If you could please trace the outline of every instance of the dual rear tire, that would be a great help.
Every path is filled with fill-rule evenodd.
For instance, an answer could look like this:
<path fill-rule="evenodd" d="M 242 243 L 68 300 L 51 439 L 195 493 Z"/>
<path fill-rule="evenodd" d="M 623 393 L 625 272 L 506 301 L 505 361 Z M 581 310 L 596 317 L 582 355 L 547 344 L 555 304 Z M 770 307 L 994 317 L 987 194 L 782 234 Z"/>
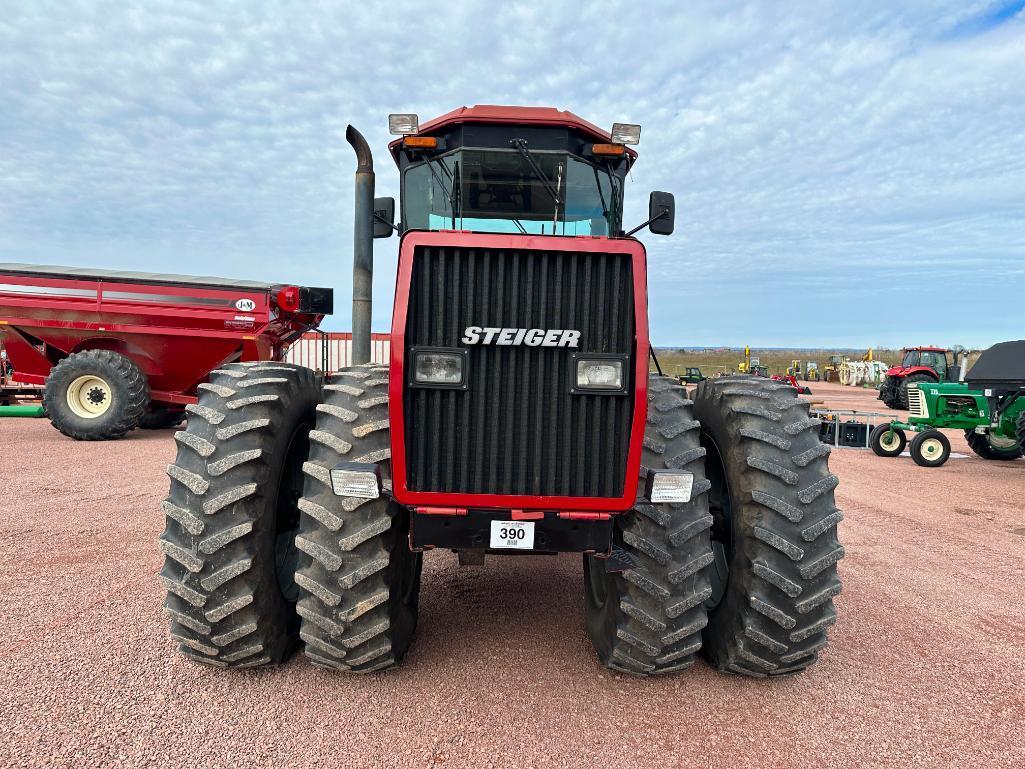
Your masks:
<path fill-rule="evenodd" d="M 189 658 L 218 667 L 251 667 L 284 661 L 301 638 L 314 665 L 363 673 L 395 667 L 409 648 L 417 623 L 422 556 L 408 549 L 409 511 L 390 500 L 387 369 L 371 365 L 344 370 L 325 385 L 310 370 L 285 364 L 228 364 L 202 386 L 186 430 L 175 434 L 179 449 L 164 507 L 168 522 L 160 542 L 172 635 Z M 700 382 L 693 402 L 671 378 L 651 377 L 642 470 L 681 469 L 694 475 L 691 500 L 681 504 L 654 504 L 641 493 L 632 511 L 616 519 L 613 560 L 584 556 L 587 631 L 603 665 L 634 675 L 667 673 L 689 667 L 700 649 L 719 670 L 754 676 L 799 672 L 816 660 L 835 616 L 831 599 L 841 590 L 835 567 L 843 553 L 835 534 L 841 515 L 832 501 L 836 480 L 825 465 L 829 449 L 817 439 L 817 425 L 792 387 L 753 377 Z M 330 470 L 343 461 L 377 466 L 383 495 L 373 499 L 334 495 Z"/>
<path fill-rule="evenodd" d="M 791 386 L 753 377 L 734 377 L 700 382 L 691 402 L 671 380 L 653 376 L 649 381 L 649 413 L 642 463 L 643 469 L 684 469 L 695 475 L 691 501 L 681 505 L 655 505 L 641 495 L 633 510 L 618 519 L 615 546 L 626 552 L 626 568 L 617 573 L 596 557 L 585 557 L 587 629 L 603 665 L 638 675 L 670 672 L 690 665 L 699 648 L 718 670 L 756 677 L 799 672 L 813 663 L 827 643 L 826 630 L 836 619 L 832 600 L 842 589 L 835 569 L 844 552 L 837 539 L 837 525 L 842 517 L 833 500 L 837 479 L 828 472 L 826 458 L 831 450 L 817 439 L 819 421 L 808 417 L 808 405 Z"/>
<path fill-rule="evenodd" d="M 383 496 L 372 500 L 334 495 L 329 471 L 342 460 L 379 465 L 384 491 L 390 490 L 387 408 L 387 370 L 368 366 L 344 371 L 322 388 L 322 379 L 307 368 L 280 363 L 227 364 L 202 385 L 186 429 L 174 435 L 179 447 L 176 461 L 167 469 L 172 482 L 165 505 L 166 527 L 159 542 L 166 559 L 161 573 L 172 634 L 183 654 L 200 663 L 221 667 L 254 667 L 283 661 L 303 639 L 313 664 L 343 670 L 370 671 L 394 666 L 407 649 L 416 626 L 421 560 L 407 547 L 408 512 Z"/>

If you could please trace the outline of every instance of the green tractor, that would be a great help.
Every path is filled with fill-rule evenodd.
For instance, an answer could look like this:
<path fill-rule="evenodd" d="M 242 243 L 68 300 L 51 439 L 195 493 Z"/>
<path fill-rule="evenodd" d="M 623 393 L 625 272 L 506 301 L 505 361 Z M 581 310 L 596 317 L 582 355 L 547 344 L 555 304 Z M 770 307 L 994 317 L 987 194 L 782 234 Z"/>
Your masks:
<path fill-rule="evenodd" d="M 925 467 L 939 467 L 948 460 L 951 452 L 949 441 L 940 429 L 963 429 L 969 446 L 981 458 L 989 460 L 1015 460 L 1025 455 L 1025 396 L 1025 341 L 999 343 L 984 353 L 963 382 L 950 383 L 916 382 L 908 384 L 907 393 L 910 415 L 907 422 L 895 421 L 879 425 L 871 432 L 870 443 L 876 455 L 890 457 L 901 455 L 907 446 L 907 431 L 916 433 L 910 445 L 910 453 L 916 463 Z"/>
<path fill-rule="evenodd" d="M 696 384 L 708 378 L 703 375 L 699 367 L 687 367 L 683 373 L 678 375 L 678 377 L 680 384 Z"/>

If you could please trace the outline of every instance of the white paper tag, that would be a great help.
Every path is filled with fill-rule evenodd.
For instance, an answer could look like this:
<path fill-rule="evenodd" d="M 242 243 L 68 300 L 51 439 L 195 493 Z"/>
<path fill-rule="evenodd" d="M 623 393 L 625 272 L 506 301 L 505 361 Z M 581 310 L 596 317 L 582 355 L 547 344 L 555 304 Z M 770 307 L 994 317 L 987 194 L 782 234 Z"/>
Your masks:
<path fill-rule="evenodd" d="M 534 521 L 501 521 L 495 520 L 491 522 L 490 539 L 490 549 L 514 549 L 529 550 L 533 549 L 534 539 Z"/>

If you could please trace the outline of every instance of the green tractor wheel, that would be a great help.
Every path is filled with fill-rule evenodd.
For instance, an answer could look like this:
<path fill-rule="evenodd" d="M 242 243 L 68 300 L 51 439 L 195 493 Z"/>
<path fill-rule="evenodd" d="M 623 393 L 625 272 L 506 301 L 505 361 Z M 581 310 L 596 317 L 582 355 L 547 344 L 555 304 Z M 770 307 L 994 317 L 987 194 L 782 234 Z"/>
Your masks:
<path fill-rule="evenodd" d="M 940 467 L 950 458 L 951 449 L 949 441 L 945 435 L 938 430 L 932 429 L 918 433 L 912 441 L 910 447 L 910 453 L 916 464 L 925 467 Z"/>
<path fill-rule="evenodd" d="M 870 437 L 870 444 L 873 451 L 876 455 L 884 457 L 896 457 L 903 453 L 907 445 L 907 438 L 905 432 L 899 428 L 891 427 L 890 423 L 885 423 L 876 426 L 872 431 Z"/>
<path fill-rule="evenodd" d="M 1009 437 L 988 432 L 984 434 L 977 433 L 973 430 L 965 430 L 966 441 L 971 449 L 980 457 L 987 460 L 1015 460 L 1023 457 L 1023 448 L 1016 437 Z M 1019 419 L 1019 432 L 1022 423 Z"/>

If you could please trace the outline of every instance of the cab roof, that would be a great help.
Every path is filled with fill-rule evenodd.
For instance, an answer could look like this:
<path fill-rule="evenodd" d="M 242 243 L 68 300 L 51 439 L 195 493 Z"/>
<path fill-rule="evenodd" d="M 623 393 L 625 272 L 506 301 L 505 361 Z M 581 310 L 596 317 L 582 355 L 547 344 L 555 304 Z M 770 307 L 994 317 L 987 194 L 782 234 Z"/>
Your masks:
<path fill-rule="evenodd" d="M 551 107 L 534 107 L 491 105 L 476 105 L 471 107 L 460 107 L 420 125 L 417 135 L 431 134 L 443 128 L 458 124 L 473 123 L 504 125 L 544 125 L 565 127 L 580 133 L 596 142 L 611 142 L 611 134 L 586 120 L 571 112 Z M 389 149 L 394 159 L 398 162 L 398 154 L 402 141 L 401 137 L 389 143 Z M 637 159 L 637 152 L 631 148 L 626 146 L 626 153 L 630 159 L 630 166 Z"/>

